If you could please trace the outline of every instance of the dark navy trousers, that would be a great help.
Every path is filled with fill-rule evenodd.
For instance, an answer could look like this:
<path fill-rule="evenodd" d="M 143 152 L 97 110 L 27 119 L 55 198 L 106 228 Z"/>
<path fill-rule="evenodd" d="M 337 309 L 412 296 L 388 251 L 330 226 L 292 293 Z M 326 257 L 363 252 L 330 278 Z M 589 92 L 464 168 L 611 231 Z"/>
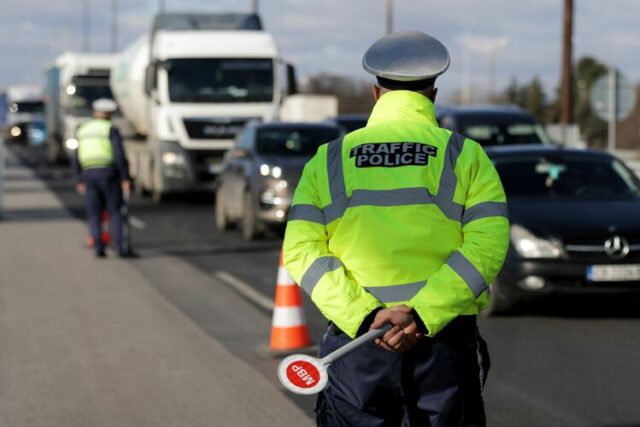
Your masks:
<path fill-rule="evenodd" d="M 86 189 L 85 200 L 86 204 L 87 220 L 90 233 L 94 241 L 96 251 L 100 251 L 104 250 L 104 246 L 101 240 L 101 220 L 102 212 L 106 209 L 109 215 L 109 231 L 118 251 L 123 252 L 122 232 L 123 222 L 121 210 L 123 203 L 123 197 L 121 185 L 118 179 L 114 177 L 105 177 L 103 178 L 97 178 L 85 179 Z"/>
<path fill-rule="evenodd" d="M 383 349 L 372 342 L 333 363 L 329 368 L 329 385 L 319 396 L 316 406 L 317 425 L 323 427 L 401 427 L 485 426 L 486 422 L 481 392 L 490 365 L 486 344 L 479 335 L 474 316 L 460 316 L 433 338 L 425 337 L 409 352 L 401 354 Z M 350 338 L 331 324 L 320 345 L 320 358 L 349 342 Z"/>

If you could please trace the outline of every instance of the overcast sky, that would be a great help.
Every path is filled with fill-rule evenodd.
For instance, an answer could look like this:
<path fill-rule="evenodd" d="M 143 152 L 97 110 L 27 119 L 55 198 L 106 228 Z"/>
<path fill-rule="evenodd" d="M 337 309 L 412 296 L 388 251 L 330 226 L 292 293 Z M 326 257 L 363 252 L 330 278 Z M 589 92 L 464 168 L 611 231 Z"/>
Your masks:
<path fill-rule="evenodd" d="M 559 80 L 561 50 L 562 0 L 395 0 L 394 29 L 417 29 L 437 37 L 449 48 L 452 58 L 451 68 L 439 83 L 441 93 L 452 93 L 462 87 L 465 52 L 463 39 L 487 39 L 506 38 L 510 43 L 500 51 L 497 64 L 497 84 L 500 89 L 507 85 L 513 75 L 523 82 L 536 75 L 541 78 L 548 92 L 552 93 Z M 296 64 L 301 75 L 323 72 L 343 74 L 364 79 L 369 78 L 360 65 L 362 55 L 368 46 L 385 32 L 385 0 L 260 0 L 260 9 L 265 27 L 274 34 L 283 56 Z M 17 83 L 42 83 L 44 65 L 63 50 L 81 50 L 83 2 L 91 1 L 91 50 L 104 52 L 109 50 L 110 0 L 4 0 L 0 18 L 0 87 Z M 633 81 L 640 81 L 640 0 L 575 0 L 575 56 L 591 55 L 602 61 L 616 66 Z M 119 0 L 119 47 L 122 48 L 148 29 L 151 17 L 158 7 L 159 0 Z M 164 0 L 168 11 L 249 11 L 251 0 Z M 489 56 L 483 53 L 472 53 L 470 57 L 474 86 L 483 89 L 488 86 Z"/>

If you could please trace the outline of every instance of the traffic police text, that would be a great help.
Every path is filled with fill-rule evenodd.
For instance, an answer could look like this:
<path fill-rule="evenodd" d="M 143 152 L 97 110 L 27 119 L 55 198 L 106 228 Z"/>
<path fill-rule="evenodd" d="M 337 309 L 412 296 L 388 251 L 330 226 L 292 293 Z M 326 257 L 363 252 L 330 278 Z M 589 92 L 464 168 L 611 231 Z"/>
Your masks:
<path fill-rule="evenodd" d="M 409 142 L 395 142 L 391 143 L 367 143 L 354 147 L 349 154 L 351 158 L 355 157 L 356 167 L 394 167 L 414 165 L 424 166 L 428 164 L 429 156 L 437 156 L 437 148 L 428 144 Z"/>

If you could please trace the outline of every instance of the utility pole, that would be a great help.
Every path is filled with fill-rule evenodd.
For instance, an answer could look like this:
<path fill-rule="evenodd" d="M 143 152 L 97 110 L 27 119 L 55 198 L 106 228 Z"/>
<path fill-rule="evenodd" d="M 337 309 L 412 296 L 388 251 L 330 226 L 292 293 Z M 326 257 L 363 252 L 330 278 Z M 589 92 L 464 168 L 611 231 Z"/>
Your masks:
<path fill-rule="evenodd" d="M 257 14 L 258 12 L 259 5 L 258 4 L 258 0 L 252 0 L 252 13 Z"/>
<path fill-rule="evenodd" d="M 83 0 L 83 22 L 82 46 L 83 46 L 82 50 L 85 52 L 89 52 L 91 48 L 90 42 L 91 30 L 91 0 Z"/>
<path fill-rule="evenodd" d="M 158 5 L 159 13 L 164 13 L 166 5 L 165 2 L 165 0 L 158 0 Z"/>
<path fill-rule="evenodd" d="M 393 32 L 393 0 L 386 0 L 386 30 L 387 34 L 389 34 Z"/>
<path fill-rule="evenodd" d="M 573 45 L 572 41 L 573 35 L 573 0 L 564 0 L 563 39 L 562 75 L 561 94 L 561 111 L 562 137 L 562 143 L 567 144 L 567 132 L 568 126 L 573 122 L 572 111 L 573 113 L 572 84 L 572 51 Z"/>
<path fill-rule="evenodd" d="M 116 52 L 118 48 L 118 0 L 111 0 L 111 52 Z"/>

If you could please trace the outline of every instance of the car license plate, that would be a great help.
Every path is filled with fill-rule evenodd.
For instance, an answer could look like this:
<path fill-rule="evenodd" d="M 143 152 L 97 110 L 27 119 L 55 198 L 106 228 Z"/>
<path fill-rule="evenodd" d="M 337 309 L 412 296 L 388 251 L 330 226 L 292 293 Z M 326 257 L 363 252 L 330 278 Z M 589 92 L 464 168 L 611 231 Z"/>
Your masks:
<path fill-rule="evenodd" d="M 629 264 L 627 265 L 596 265 L 587 267 L 586 276 L 587 276 L 587 280 L 595 282 L 611 282 L 634 281 L 640 281 L 640 264 Z"/>

